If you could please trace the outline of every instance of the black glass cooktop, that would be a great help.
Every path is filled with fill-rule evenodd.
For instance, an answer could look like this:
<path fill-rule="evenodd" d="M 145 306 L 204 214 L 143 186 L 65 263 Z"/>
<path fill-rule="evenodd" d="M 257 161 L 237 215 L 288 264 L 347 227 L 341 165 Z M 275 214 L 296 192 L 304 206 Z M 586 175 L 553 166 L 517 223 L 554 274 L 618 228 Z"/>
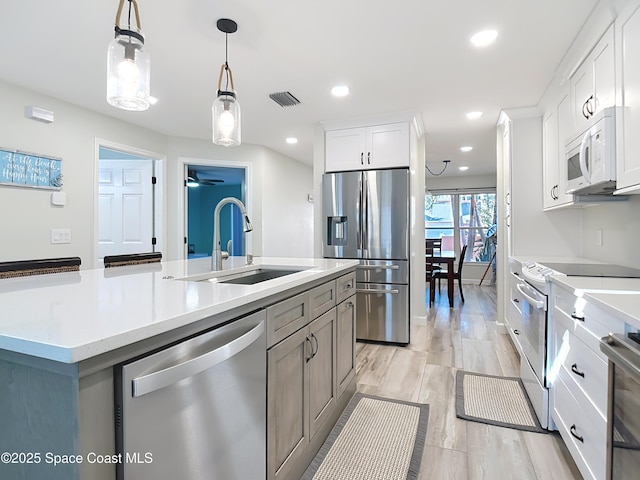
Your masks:
<path fill-rule="evenodd" d="M 613 264 L 585 264 L 563 263 L 543 263 L 544 266 L 569 276 L 604 277 L 631 278 L 640 278 L 640 270 Z"/>

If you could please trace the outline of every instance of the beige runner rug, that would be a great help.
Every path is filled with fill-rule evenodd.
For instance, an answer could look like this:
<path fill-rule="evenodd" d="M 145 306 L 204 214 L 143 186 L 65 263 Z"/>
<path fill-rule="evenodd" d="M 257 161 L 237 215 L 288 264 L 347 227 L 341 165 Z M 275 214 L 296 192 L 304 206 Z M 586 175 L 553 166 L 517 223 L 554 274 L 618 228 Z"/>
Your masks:
<path fill-rule="evenodd" d="M 389 399 L 356 393 L 305 473 L 301 480 L 414 480 L 418 478 L 425 442 L 429 409 L 428 405 Z"/>
<path fill-rule="evenodd" d="M 481 374 L 459 370 L 456 375 L 456 414 L 459 418 L 488 424 L 541 433 L 548 433 L 540 425 L 532 405 L 526 393 L 521 379 L 516 377 L 504 377 Z"/>

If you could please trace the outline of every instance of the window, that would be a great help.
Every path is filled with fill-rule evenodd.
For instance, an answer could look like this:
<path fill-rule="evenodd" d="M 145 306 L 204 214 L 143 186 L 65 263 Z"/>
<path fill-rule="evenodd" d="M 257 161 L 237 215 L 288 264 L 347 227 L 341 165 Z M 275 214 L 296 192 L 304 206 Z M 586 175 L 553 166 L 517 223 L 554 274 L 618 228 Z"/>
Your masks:
<path fill-rule="evenodd" d="M 454 193 L 428 194 L 425 197 L 425 238 L 442 238 L 442 253 L 459 255 L 463 245 L 468 245 L 465 262 L 489 262 L 492 258 L 496 245 L 496 225 L 497 221 L 496 198 L 495 192 L 491 191 L 475 192 L 459 192 Z"/>

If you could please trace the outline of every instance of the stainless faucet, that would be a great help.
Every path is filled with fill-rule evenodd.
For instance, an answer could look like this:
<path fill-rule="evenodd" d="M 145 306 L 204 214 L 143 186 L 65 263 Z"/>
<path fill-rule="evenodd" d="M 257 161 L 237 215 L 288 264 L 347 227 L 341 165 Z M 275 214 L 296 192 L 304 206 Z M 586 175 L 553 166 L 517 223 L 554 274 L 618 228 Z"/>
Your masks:
<path fill-rule="evenodd" d="M 244 225 L 244 232 L 249 232 L 253 230 L 253 228 L 247 214 L 245 205 L 238 199 L 231 197 L 225 197 L 216 206 L 214 210 L 213 252 L 212 253 L 211 268 L 213 271 L 222 270 L 222 262 L 223 258 L 228 258 L 229 254 L 228 252 L 222 252 L 220 245 L 220 213 L 222 208 L 227 204 L 231 203 L 236 205 L 240 210 L 243 217 Z"/>

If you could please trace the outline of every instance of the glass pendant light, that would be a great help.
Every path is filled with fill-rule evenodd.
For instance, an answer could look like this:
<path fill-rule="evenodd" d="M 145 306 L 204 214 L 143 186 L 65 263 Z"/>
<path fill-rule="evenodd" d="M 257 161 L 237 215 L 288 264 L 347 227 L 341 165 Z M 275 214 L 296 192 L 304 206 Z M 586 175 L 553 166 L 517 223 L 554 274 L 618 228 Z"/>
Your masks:
<path fill-rule="evenodd" d="M 212 106 L 212 119 L 213 141 L 214 144 L 225 146 L 233 146 L 240 145 L 241 141 L 241 115 L 240 106 L 237 100 L 233 79 L 232 72 L 228 64 L 228 34 L 233 33 L 237 31 L 237 25 L 235 21 L 228 19 L 218 19 L 216 28 L 225 33 L 225 63 L 221 66 L 217 91 L 217 97 Z M 225 88 L 222 90 L 222 84 L 223 76 L 226 76 Z"/>
<path fill-rule="evenodd" d="M 144 37 L 141 31 L 139 14 L 136 0 L 127 0 L 129 4 L 127 24 L 127 29 L 120 29 L 119 22 L 125 0 L 120 0 L 115 21 L 115 37 L 108 46 L 107 80 L 107 102 L 117 108 L 133 111 L 143 111 L 148 109 L 150 104 L 149 98 L 150 92 L 150 60 L 148 51 L 144 47 Z M 131 24 L 132 5 L 135 13 L 137 28 L 133 30 Z"/>

